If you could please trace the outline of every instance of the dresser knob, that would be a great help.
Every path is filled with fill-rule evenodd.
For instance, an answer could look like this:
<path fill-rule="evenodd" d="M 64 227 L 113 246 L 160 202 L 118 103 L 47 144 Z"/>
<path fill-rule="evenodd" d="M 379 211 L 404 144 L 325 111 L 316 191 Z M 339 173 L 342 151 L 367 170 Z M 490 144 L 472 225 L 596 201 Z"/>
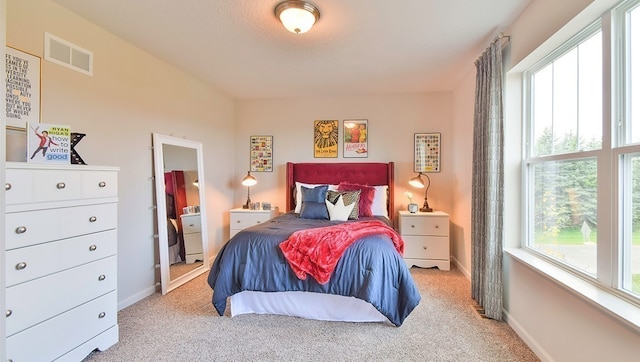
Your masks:
<path fill-rule="evenodd" d="M 5 183 L 5 190 L 7 191 L 11 189 L 12 187 L 13 186 L 9 183 Z"/>
<path fill-rule="evenodd" d="M 439 229 L 439 225 L 435 225 L 435 228 L 438 229 Z"/>
<path fill-rule="evenodd" d="M 89 247 L 89 251 L 94 251 L 98 248 L 97 247 L 96 245 L 92 245 Z"/>
<path fill-rule="evenodd" d="M 412 225 L 409 227 L 414 228 L 415 228 L 415 225 Z"/>
<path fill-rule="evenodd" d="M 237 219 L 236 223 L 240 223 L 242 221 L 238 220 Z"/>
<path fill-rule="evenodd" d="M 104 281 L 106 278 L 106 276 L 104 275 L 100 275 L 98 278 L 99 281 Z"/>
<path fill-rule="evenodd" d="M 20 226 L 15 229 L 15 232 L 18 234 L 22 234 L 26 232 L 27 230 L 28 229 L 24 226 Z"/>
<path fill-rule="evenodd" d="M 103 318 L 107 315 L 106 314 L 105 312 L 100 312 L 98 316 L 98 318 L 102 319 Z"/>
<path fill-rule="evenodd" d="M 94 222 L 97 221 L 97 218 L 94 216 L 90 217 L 89 220 L 90 222 Z"/>
<path fill-rule="evenodd" d="M 102 188 L 106 187 L 106 182 L 102 181 L 101 182 L 100 181 L 98 185 L 101 189 Z"/>
<path fill-rule="evenodd" d="M 56 187 L 59 189 L 63 189 L 67 186 L 66 185 L 64 182 L 61 182 L 57 183 Z"/>
<path fill-rule="evenodd" d="M 427 247 L 425 246 L 423 246 L 423 250 L 427 250 Z"/>
<path fill-rule="evenodd" d="M 25 262 L 21 262 L 17 264 L 16 264 L 15 268 L 18 270 L 22 270 L 26 268 L 27 267 L 27 263 Z"/>
<path fill-rule="evenodd" d="M 12 311 L 11 309 L 7 309 L 6 312 L 6 317 L 10 317 L 12 315 Z"/>
<path fill-rule="evenodd" d="M 256 224 L 262 223 L 261 222 L 261 221 L 257 221 Z"/>

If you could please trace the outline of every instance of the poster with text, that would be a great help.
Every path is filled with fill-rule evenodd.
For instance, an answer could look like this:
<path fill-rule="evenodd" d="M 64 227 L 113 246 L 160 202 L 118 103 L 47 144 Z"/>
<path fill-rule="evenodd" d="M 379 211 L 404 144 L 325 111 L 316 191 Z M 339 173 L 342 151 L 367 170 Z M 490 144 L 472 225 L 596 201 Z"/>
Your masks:
<path fill-rule="evenodd" d="M 364 158 L 368 157 L 368 127 L 367 120 L 360 119 L 356 120 L 343 120 L 343 130 L 344 144 L 343 157 L 348 158 Z"/>
<path fill-rule="evenodd" d="M 314 123 L 314 158 L 338 158 L 338 146 L 339 120 L 316 120 Z"/>
<path fill-rule="evenodd" d="M 70 164 L 70 140 L 71 136 L 70 127 L 65 125 L 61 125 L 37 123 L 29 123 L 27 131 L 27 162 L 34 163 L 47 163 Z"/>
<path fill-rule="evenodd" d="M 6 122 L 8 127 L 15 128 L 24 129 L 27 123 L 34 124 L 40 122 L 40 98 L 41 62 L 39 57 L 26 53 L 10 47 L 6 47 Z"/>

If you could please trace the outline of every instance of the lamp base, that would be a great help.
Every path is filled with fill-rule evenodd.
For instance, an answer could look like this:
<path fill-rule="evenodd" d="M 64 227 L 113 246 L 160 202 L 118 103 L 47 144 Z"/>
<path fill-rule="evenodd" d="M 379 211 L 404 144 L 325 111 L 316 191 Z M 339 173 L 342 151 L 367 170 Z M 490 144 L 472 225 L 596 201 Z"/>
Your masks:
<path fill-rule="evenodd" d="M 242 209 L 247 209 L 250 207 L 246 204 L 244 205 L 242 205 Z"/>
<path fill-rule="evenodd" d="M 424 212 L 433 212 L 433 209 L 429 207 L 425 208 L 424 207 L 419 209 L 421 210 L 419 211 Z"/>

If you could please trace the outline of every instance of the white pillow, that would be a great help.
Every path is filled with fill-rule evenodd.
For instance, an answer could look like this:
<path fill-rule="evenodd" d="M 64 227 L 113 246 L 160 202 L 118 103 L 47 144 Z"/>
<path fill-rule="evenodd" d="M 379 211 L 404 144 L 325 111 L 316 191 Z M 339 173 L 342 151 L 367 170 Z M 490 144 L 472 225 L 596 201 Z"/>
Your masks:
<path fill-rule="evenodd" d="M 335 205 L 330 202 L 329 200 L 325 200 L 325 201 L 330 218 L 331 221 L 347 221 L 350 214 L 354 207 L 355 207 L 356 203 L 348 204 L 350 205 L 345 205 L 341 194 L 337 200 Z"/>
<path fill-rule="evenodd" d="M 304 186 L 308 188 L 313 188 L 317 186 L 327 185 L 325 184 L 308 184 L 304 183 L 296 182 L 296 189 L 295 202 L 296 204 L 294 212 L 296 213 L 300 213 L 301 212 L 302 202 L 302 197 L 301 186 Z M 337 190 L 337 185 L 328 185 L 328 190 Z"/>
<path fill-rule="evenodd" d="M 389 217 L 388 212 L 387 206 L 388 194 L 388 185 L 382 186 L 373 186 L 375 190 L 374 197 L 371 208 L 372 215 L 376 216 L 380 216 Z"/>

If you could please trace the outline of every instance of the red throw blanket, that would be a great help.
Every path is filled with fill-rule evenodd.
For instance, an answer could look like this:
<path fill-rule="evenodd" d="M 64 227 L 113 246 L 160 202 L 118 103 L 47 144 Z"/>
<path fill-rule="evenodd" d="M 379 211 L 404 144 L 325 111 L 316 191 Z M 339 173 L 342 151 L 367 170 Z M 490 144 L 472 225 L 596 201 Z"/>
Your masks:
<path fill-rule="evenodd" d="M 388 236 L 392 241 L 397 251 L 402 255 L 404 251 L 404 242 L 395 230 L 384 223 L 376 220 L 346 223 L 324 227 L 296 231 L 286 240 L 279 245 L 284 255 L 297 277 L 302 280 L 306 280 L 307 274 L 311 275 L 321 284 L 327 284 L 340 258 L 348 247 L 360 238 L 375 234 L 382 234 Z"/>

